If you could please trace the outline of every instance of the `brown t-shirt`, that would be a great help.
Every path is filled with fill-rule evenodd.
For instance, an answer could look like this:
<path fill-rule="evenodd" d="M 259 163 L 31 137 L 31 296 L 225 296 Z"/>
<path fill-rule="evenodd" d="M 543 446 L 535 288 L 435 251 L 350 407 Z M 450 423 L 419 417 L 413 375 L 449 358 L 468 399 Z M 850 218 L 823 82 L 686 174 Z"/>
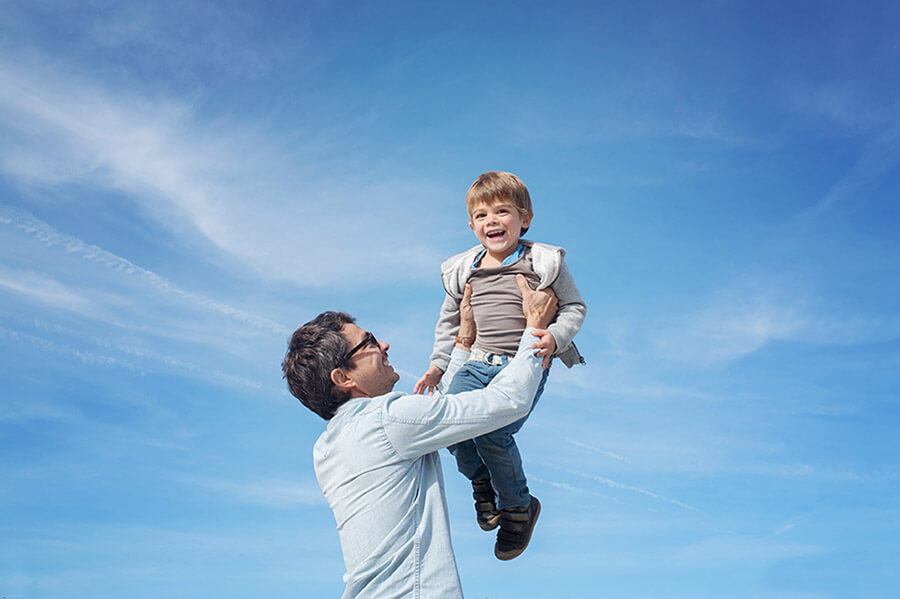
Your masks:
<path fill-rule="evenodd" d="M 534 289 L 540 281 L 532 266 L 531 248 L 526 246 L 521 256 L 511 264 L 502 266 L 486 268 L 474 268 L 468 280 L 472 287 L 472 296 L 471 300 L 478 333 L 473 347 L 491 353 L 515 355 L 526 323 L 522 308 L 522 297 L 516 281 L 516 274 L 523 274 Z"/>

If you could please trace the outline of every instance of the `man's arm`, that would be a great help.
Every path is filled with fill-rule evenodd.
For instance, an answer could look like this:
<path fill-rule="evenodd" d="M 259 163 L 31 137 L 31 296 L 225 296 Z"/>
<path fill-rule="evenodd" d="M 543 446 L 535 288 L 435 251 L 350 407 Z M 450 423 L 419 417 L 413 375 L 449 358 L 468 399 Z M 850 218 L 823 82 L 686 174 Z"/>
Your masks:
<path fill-rule="evenodd" d="M 388 400 L 385 405 L 385 430 L 396 451 L 405 457 L 415 457 L 486 433 L 511 423 L 527 414 L 531 406 L 542 373 L 541 358 L 534 355 L 535 329 L 545 329 L 556 313 L 556 297 L 551 290 L 534 291 L 529 288 L 523 277 L 518 280 L 523 293 L 523 306 L 527 327 L 521 338 L 517 354 L 486 389 L 450 395 L 415 396 L 399 395 Z"/>

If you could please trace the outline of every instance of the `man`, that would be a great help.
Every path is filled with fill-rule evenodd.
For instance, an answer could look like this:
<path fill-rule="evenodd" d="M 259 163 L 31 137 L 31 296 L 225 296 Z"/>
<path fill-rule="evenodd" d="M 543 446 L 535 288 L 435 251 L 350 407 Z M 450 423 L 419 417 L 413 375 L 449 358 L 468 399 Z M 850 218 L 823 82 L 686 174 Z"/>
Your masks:
<path fill-rule="evenodd" d="M 440 460 L 437 450 L 510 424 L 528 413 L 542 374 L 543 350 L 535 352 L 535 336 L 543 334 L 556 313 L 556 297 L 550 290 L 532 291 L 521 275 L 517 276 L 527 325 L 516 356 L 486 389 L 451 395 L 410 395 L 392 391 L 399 378 L 387 359 L 388 345 L 357 326 L 349 315 L 327 311 L 295 331 L 282 366 L 292 394 L 329 423 L 314 447 L 314 465 L 319 484 L 335 516 L 346 568 L 344 598 L 462 598 L 462 593 L 452 548 Z M 470 306 L 471 288 L 467 285 L 460 307 L 460 333 L 445 376 L 448 381 L 467 357 L 466 345 L 476 333 Z M 539 503 L 522 520 L 522 534 L 527 545 L 539 511 Z"/>

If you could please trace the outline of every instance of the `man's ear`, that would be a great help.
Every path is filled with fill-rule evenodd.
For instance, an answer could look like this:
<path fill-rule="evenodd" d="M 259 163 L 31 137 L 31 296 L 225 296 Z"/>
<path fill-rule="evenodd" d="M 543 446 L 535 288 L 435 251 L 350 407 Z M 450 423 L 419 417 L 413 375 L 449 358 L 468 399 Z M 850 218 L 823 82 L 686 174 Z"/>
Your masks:
<path fill-rule="evenodd" d="M 355 383 L 342 368 L 335 368 L 330 372 L 330 377 L 334 385 L 340 389 L 348 392 L 354 388 L 355 388 Z"/>

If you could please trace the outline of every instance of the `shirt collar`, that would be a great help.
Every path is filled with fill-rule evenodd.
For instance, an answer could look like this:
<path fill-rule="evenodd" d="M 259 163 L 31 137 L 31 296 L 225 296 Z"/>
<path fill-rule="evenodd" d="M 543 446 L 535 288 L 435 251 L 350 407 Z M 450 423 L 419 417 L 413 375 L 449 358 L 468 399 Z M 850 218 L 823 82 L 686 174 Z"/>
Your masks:
<path fill-rule="evenodd" d="M 500 266 L 505 266 L 511 264 L 517 260 L 523 254 L 525 247 L 520 241 L 516 250 L 504 259 Z M 477 255 L 473 264 L 472 269 L 477 268 L 488 249 L 483 248 Z"/>

